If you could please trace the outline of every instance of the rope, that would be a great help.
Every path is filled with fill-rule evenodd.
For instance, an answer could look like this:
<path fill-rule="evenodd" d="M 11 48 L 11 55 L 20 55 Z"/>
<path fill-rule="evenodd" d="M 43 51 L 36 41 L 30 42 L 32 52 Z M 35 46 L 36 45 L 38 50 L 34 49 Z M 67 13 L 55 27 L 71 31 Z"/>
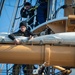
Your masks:
<path fill-rule="evenodd" d="M 53 0 L 52 3 L 52 8 L 51 19 L 53 19 L 53 15 L 55 12 L 55 2 L 57 1 Z"/>
<path fill-rule="evenodd" d="M 1 14 L 3 7 L 5 0 L 1 0 L 0 3 L 0 17 L 1 15 Z"/>

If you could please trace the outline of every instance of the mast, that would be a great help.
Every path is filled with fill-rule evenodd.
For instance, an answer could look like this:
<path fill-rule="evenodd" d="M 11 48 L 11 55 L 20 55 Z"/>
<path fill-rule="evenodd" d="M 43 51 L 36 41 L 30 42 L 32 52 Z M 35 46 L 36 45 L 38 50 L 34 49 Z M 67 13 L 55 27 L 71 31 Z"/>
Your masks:
<path fill-rule="evenodd" d="M 1 14 L 3 7 L 5 0 L 0 0 L 0 17 L 1 15 Z"/>
<path fill-rule="evenodd" d="M 56 13 L 54 16 L 54 14 L 56 10 L 56 0 L 53 0 L 52 3 L 52 12 L 51 19 L 54 19 L 56 15 Z"/>
<path fill-rule="evenodd" d="M 74 0 L 69 0 L 65 0 L 65 5 L 68 5 L 69 7 L 68 6 L 65 10 L 64 8 L 64 16 L 73 15 L 74 12 L 73 11 L 72 7 L 70 7 L 73 5 L 73 1 L 75 2 Z M 71 6 L 69 6 L 70 4 Z"/>
<path fill-rule="evenodd" d="M 56 14 L 55 16 L 54 14 L 56 10 L 56 1 L 58 0 L 48 0 L 48 4 L 47 11 L 47 20 L 53 19 L 56 18 Z"/>
<path fill-rule="evenodd" d="M 50 18 L 50 0 L 48 0 L 47 12 L 47 20 L 51 19 Z"/>

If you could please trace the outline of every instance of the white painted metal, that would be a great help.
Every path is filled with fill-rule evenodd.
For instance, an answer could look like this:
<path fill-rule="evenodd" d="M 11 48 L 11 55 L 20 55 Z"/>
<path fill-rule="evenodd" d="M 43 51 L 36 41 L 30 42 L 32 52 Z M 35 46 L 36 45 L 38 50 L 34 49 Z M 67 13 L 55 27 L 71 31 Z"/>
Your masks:
<path fill-rule="evenodd" d="M 0 33 L 0 43 L 13 43 L 15 41 L 13 41 L 8 37 L 9 33 Z M 20 41 L 25 43 L 28 39 L 27 37 L 20 36 L 16 36 L 14 37 L 20 40 Z"/>
<path fill-rule="evenodd" d="M 63 33 L 60 33 L 47 35 L 40 36 L 30 40 L 30 42 L 32 42 L 34 44 L 53 44 L 64 45 L 62 44 L 67 45 L 75 45 L 75 32 L 67 32 Z"/>
<path fill-rule="evenodd" d="M 75 45 L 75 32 L 66 32 L 62 33 L 59 33 L 46 35 L 36 37 L 28 41 L 28 38 L 27 37 L 19 36 L 15 36 L 15 37 L 24 43 L 31 44 L 31 43 L 34 44 L 51 44 L 64 45 Z M 13 43 L 13 41 L 12 40 L 8 38 L 8 34 L 0 34 L 0 42 L 3 43 Z"/>
<path fill-rule="evenodd" d="M 58 19 L 49 20 L 39 25 L 30 31 L 32 31 L 32 32 L 39 28 L 48 24 L 51 23 L 63 20 L 67 20 L 68 18 L 69 17 L 64 17 L 62 18 L 56 18 Z"/>

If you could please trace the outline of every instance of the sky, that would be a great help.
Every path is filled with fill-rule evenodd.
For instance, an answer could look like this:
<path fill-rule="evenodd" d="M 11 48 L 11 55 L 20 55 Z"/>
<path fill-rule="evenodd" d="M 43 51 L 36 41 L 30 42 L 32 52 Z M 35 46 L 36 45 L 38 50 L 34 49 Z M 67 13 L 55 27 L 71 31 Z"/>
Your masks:
<path fill-rule="evenodd" d="M 7 31 L 8 28 L 9 30 L 9 25 L 10 25 L 9 21 L 11 21 L 11 16 L 13 11 L 13 7 L 8 6 L 11 5 L 9 3 L 11 2 L 7 3 L 9 2 L 6 0 L 4 5 L 0 19 L 0 32 Z M 12 0 L 12 6 L 14 6 L 14 0 Z M 10 14 L 10 15 L 9 16 L 9 14 Z"/>
<path fill-rule="evenodd" d="M 4 6 L 2 12 L 2 13 L 0 17 L 0 32 L 10 32 L 11 30 L 11 25 L 12 27 L 11 22 L 13 15 L 14 8 L 15 6 L 16 0 L 5 0 Z M 60 5 L 61 5 L 65 2 L 62 0 L 57 0 L 58 5 L 57 3 L 56 8 L 60 7 Z M 17 29 L 20 21 L 20 19 L 19 19 L 15 21 L 15 27 L 17 27 L 13 30 Z M 63 14 L 62 10 L 63 12 L 63 9 L 60 10 L 62 11 L 59 11 L 57 15 L 59 19 L 60 15 L 62 16 L 60 17 L 63 17 L 62 13 Z M 20 17 L 20 12 L 19 12 L 21 8 L 22 7 L 18 8 L 17 18 L 18 17 Z M 32 0 L 32 4 L 34 7 L 35 3 L 36 0 Z M 19 6 L 23 4 L 23 0 L 20 0 L 20 2 Z M 31 0 L 26 0 L 29 1 Z M 59 13 L 60 13 L 60 14 L 59 15 Z"/>
<path fill-rule="evenodd" d="M 11 25 L 11 22 L 13 15 L 15 5 L 16 1 L 17 0 L 5 0 L 4 6 L 2 12 L 0 19 L 0 29 L 1 27 L 0 32 L 9 32 L 11 27 L 10 23 Z M 18 14 L 18 16 L 19 16 L 19 15 Z"/>
<path fill-rule="evenodd" d="M 11 30 L 11 24 L 10 26 L 13 15 L 13 13 L 16 1 L 17 0 L 5 0 L 4 6 L 2 12 L 1 16 L 0 17 L 0 32 L 10 32 Z M 15 21 L 15 25 L 17 29 L 20 21 L 20 20 L 21 19 L 19 19 Z M 19 9 L 18 7 L 17 18 L 20 17 L 20 12 L 19 12 L 22 7 L 20 7 Z M 23 1 L 25 0 L 20 0 L 20 2 L 19 6 L 22 5 L 23 5 Z M 32 2 L 33 7 L 35 5 L 35 1 L 37 1 L 35 0 L 33 1 Z M 26 0 L 29 1 L 31 0 Z"/>
<path fill-rule="evenodd" d="M 10 26 L 13 15 L 13 13 L 16 1 L 17 0 L 5 0 L 4 6 L 2 12 L 1 16 L 0 17 L 0 33 L 4 32 L 7 33 L 5 32 L 10 32 L 11 30 L 11 24 Z M 58 5 L 57 3 L 56 8 L 56 9 L 62 5 L 64 4 L 63 0 L 57 0 Z M 58 18 L 60 18 L 60 15 L 62 18 L 64 14 L 63 13 L 63 9 L 62 9 L 58 12 L 57 17 Z M 14 29 L 17 29 L 19 25 L 20 19 L 15 21 L 15 26 L 16 28 Z M 19 12 L 21 8 L 18 9 L 17 17 L 20 17 L 20 12 Z M 34 6 L 36 1 L 37 0 L 32 0 L 32 5 Z M 20 0 L 20 2 L 19 6 L 23 4 L 23 0 Z M 2 67 L 5 68 L 7 67 L 5 66 L 0 65 L 0 72 Z M 31 0 L 26 0 L 29 2 Z M 5 75 L 7 74 L 3 74 L 1 75 Z M 9 65 L 9 67 L 10 67 L 10 66 Z"/>

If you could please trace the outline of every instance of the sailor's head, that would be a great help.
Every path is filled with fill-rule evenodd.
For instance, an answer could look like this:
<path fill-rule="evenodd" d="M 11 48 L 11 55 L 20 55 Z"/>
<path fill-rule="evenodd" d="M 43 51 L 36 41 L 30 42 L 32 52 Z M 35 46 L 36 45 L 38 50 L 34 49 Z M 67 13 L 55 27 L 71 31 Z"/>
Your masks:
<path fill-rule="evenodd" d="M 31 8 L 31 3 L 27 2 L 24 3 L 24 8 L 27 10 Z"/>
<path fill-rule="evenodd" d="M 20 23 L 19 27 L 22 32 L 25 32 L 27 28 L 27 23 L 24 21 L 20 22 Z"/>

